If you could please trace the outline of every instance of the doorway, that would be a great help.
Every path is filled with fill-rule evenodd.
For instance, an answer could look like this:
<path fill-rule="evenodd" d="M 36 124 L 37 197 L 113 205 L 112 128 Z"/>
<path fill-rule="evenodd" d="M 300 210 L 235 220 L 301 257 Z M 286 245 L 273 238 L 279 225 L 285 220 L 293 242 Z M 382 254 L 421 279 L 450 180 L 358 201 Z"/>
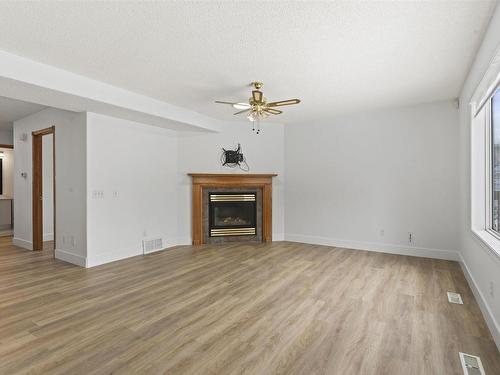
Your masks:
<path fill-rule="evenodd" d="M 11 237 L 13 233 L 13 188 L 14 166 L 14 154 L 13 145 L 5 144 L 0 144 L 0 237 L 8 236 Z"/>
<path fill-rule="evenodd" d="M 44 242 L 55 249 L 56 218 L 55 209 L 56 203 L 55 180 L 55 127 L 53 126 L 48 128 L 32 132 L 33 164 L 32 210 L 33 220 L 33 250 L 40 251 L 44 249 Z"/>

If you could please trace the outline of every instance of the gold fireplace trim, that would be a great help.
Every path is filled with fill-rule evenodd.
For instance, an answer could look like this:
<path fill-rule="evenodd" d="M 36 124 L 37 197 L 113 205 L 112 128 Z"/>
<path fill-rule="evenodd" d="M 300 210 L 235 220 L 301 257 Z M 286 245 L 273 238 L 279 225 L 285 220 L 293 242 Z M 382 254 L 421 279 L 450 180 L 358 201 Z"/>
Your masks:
<path fill-rule="evenodd" d="M 211 194 L 210 197 L 210 201 L 213 202 L 219 202 L 224 201 L 222 202 L 249 201 L 256 201 L 256 195 L 254 194 Z"/>
<path fill-rule="evenodd" d="M 256 233 L 256 228 L 225 228 L 223 229 L 212 229 L 210 230 L 210 234 L 212 237 L 217 236 L 223 236 L 234 235 L 232 236 L 241 235 L 255 235 Z"/>

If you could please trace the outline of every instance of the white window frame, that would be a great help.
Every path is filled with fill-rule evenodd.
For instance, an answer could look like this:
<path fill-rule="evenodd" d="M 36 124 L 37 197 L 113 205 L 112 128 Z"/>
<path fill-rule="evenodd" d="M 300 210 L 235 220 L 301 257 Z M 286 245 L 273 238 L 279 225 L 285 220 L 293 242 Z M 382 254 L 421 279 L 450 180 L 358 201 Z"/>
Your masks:
<path fill-rule="evenodd" d="M 492 187 L 493 183 L 492 166 L 493 155 L 492 146 L 492 99 L 493 95 L 484 106 L 485 114 L 485 137 L 486 135 L 485 144 L 486 153 L 485 160 L 485 169 L 486 167 L 485 175 L 486 179 L 485 186 L 486 191 L 485 192 L 485 230 L 491 235 L 500 240 L 500 233 L 492 228 L 492 213 L 493 191 Z"/>
<path fill-rule="evenodd" d="M 494 254 L 500 257 L 500 234 L 491 228 L 492 202 L 492 174 L 491 163 L 492 159 L 491 140 L 491 99 L 500 87 L 500 50 L 492 60 L 488 69 L 471 99 L 470 154 L 470 190 L 471 204 L 470 217 L 471 229 L 475 236 L 488 246 Z"/>

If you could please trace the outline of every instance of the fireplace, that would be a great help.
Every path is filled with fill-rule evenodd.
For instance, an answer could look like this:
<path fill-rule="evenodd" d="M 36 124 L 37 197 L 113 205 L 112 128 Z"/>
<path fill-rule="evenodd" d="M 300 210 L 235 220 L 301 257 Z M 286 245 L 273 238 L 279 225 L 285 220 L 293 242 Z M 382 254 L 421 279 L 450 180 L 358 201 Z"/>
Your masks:
<path fill-rule="evenodd" d="M 272 179 L 277 174 L 258 174 L 238 173 L 228 174 L 188 173 L 192 178 L 192 245 L 211 244 L 218 244 L 234 242 L 272 242 Z M 223 196 L 220 200 L 217 196 Z"/>
<path fill-rule="evenodd" d="M 257 217 L 256 192 L 214 192 L 209 194 L 209 237 L 240 236 L 257 235 Z"/>

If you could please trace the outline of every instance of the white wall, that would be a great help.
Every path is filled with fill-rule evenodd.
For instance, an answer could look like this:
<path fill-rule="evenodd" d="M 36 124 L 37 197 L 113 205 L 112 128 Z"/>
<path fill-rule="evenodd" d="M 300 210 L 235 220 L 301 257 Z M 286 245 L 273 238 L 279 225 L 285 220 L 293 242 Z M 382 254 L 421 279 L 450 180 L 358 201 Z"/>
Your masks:
<path fill-rule="evenodd" d="M 479 83 L 487 69 L 492 59 L 500 47 L 500 7 L 497 6 L 482 44 L 475 61 L 464 84 L 460 98 L 460 139 L 459 159 L 460 165 L 460 194 L 458 202 L 460 202 L 460 221 L 459 225 L 460 231 L 462 262 L 465 273 L 481 307 L 498 347 L 500 347 L 500 259 L 495 255 L 478 239 L 472 234 L 470 222 L 470 121 L 471 117 L 469 103 L 476 87 Z"/>
<path fill-rule="evenodd" d="M 321 123 L 314 123 L 286 125 L 286 239 L 289 240 L 395 253 L 456 259 L 459 245 L 457 229 L 458 173 L 457 169 L 458 111 L 453 101 L 350 115 Z M 409 244 L 409 231 L 414 239 Z"/>
<path fill-rule="evenodd" d="M 253 133 L 251 123 L 246 122 L 223 123 L 221 133 L 194 133 L 178 132 L 178 158 L 179 168 L 178 172 L 179 188 L 178 198 L 179 238 L 178 242 L 184 244 L 191 244 L 191 178 L 186 175 L 191 172 L 222 173 L 246 173 L 240 170 L 222 167 L 220 162 L 221 148 L 232 149 L 236 148 L 238 143 L 242 145 L 242 150 L 250 167 L 249 173 L 279 173 L 273 180 L 273 241 L 279 241 L 284 239 L 284 185 L 285 171 L 284 148 L 284 128 L 283 124 L 264 123 L 260 134 Z"/>
<path fill-rule="evenodd" d="M 220 165 L 220 147 L 231 148 L 241 143 L 252 173 L 276 172 L 280 175 L 274 180 L 273 203 L 273 235 L 275 240 L 283 239 L 284 227 L 283 183 L 284 179 L 284 134 L 283 125 L 269 123 L 260 135 L 253 134 L 249 123 L 230 123 L 225 125 L 221 133 L 198 133 L 174 132 L 146 125 L 88 112 L 87 117 L 87 225 L 88 253 L 87 266 L 92 266 L 136 255 L 142 254 L 142 240 L 161 237 L 166 247 L 191 243 L 191 180 L 186 174 L 190 172 L 209 172 L 244 173 L 238 170 L 225 168 Z"/>
<path fill-rule="evenodd" d="M 16 152 L 20 161 L 16 165 L 15 199 L 22 201 L 16 209 L 15 240 L 18 245 L 31 248 L 31 137 L 25 142 L 18 141 L 19 135 L 56 124 L 57 257 L 84 266 L 92 266 L 141 254 L 143 239 L 163 238 L 165 247 L 191 243 L 191 182 L 187 172 L 209 172 L 242 173 L 242 171 L 220 167 L 220 147 L 233 148 L 240 142 L 251 169 L 250 173 L 279 173 L 273 184 L 273 236 L 276 241 L 284 238 L 284 127 L 279 124 L 267 124 L 260 135 L 253 134 L 249 123 L 227 123 L 221 133 L 176 133 L 169 130 L 92 113 L 78 115 L 70 112 L 48 109 L 26 118 L 15 123 Z M 77 235 L 61 218 L 69 214 L 60 207 L 60 201 L 69 200 L 71 194 L 76 195 L 69 218 L 73 225 L 79 228 Z M 63 154 L 70 157 L 76 153 L 79 159 L 66 165 Z M 66 168 L 75 175 L 67 174 L 68 180 L 63 180 L 61 169 Z M 25 170 L 29 172 L 27 179 L 20 178 L 20 173 Z M 59 148 L 74 145 L 74 151 Z M 67 137 L 67 142 L 62 143 L 61 136 Z"/>
<path fill-rule="evenodd" d="M 175 134 L 169 130 L 92 113 L 87 113 L 87 225 L 88 253 L 87 266 L 92 266 L 136 255 L 142 254 L 142 239 L 163 237 L 165 247 L 177 245 L 177 142 Z"/>
<path fill-rule="evenodd" d="M 56 257 L 76 264 L 85 265 L 86 251 L 86 115 L 49 108 L 14 122 L 14 156 L 15 160 L 14 177 L 14 244 L 32 250 L 32 147 L 31 132 L 55 125 L 56 141 L 56 189 L 57 193 L 56 212 Z M 28 135 L 26 141 L 21 141 L 19 136 L 24 133 Z M 22 172 L 27 172 L 27 178 L 20 177 Z"/>
<path fill-rule="evenodd" d="M 12 145 L 13 143 L 13 131 L 9 130 L 0 130 L 0 144 L 8 145 Z"/>
<path fill-rule="evenodd" d="M 53 240 L 53 225 L 54 221 L 53 202 L 53 135 L 47 135 L 42 137 L 42 192 L 43 200 L 42 204 L 43 220 L 43 241 L 49 241 Z"/>

